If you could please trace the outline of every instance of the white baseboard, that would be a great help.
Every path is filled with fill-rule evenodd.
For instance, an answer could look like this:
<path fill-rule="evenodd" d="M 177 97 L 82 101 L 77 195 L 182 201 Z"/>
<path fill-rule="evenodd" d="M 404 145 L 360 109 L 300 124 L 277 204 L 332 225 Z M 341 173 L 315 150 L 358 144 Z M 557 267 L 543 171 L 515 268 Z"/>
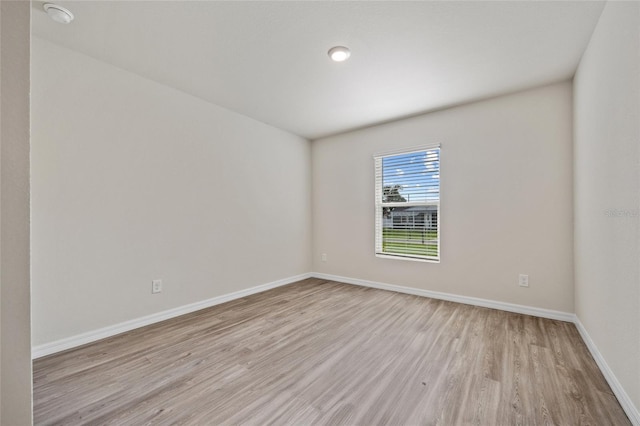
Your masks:
<path fill-rule="evenodd" d="M 582 338 L 619 402 L 625 412 L 634 426 L 640 426 L 640 410 L 634 404 L 629 396 L 625 391 L 593 341 L 578 317 L 574 316 L 574 322 Z"/>
<path fill-rule="evenodd" d="M 443 300 L 546 318 L 574 323 L 585 343 L 625 412 L 634 426 L 640 426 L 640 412 L 626 393 L 582 324 L 575 314 L 559 311 L 465 296 L 401 286 L 322 273 L 312 272 L 279 280 L 183 306 L 74 336 L 32 347 L 32 355 L 34 359 L 69 349 L 141 327 L 237 299 L 285 285 L 311 277 L 350 284 Z"/>
<path fill-rule="evenodd" d="M 285 285 L 308 278 L 312 275 L 308 273 L 282 279 L 220 296 L 186 305 L 149 315 L 92 331 L 87 332 L 41 345 L 34 346 L 32 349 L 32 358 L 34 359 L 76 347 L 138 328 L 213 306 L 261 292 Z"/>
<path fill-rule="evenodd" d="M 389 284 L 328 274 L 312 272 L 311 276 L 317 278 L 379 289 L 449 301 L 465 304 L 495 309 L 534 316 L 551 319 L 569 322 L 573 322 L 575 315 L 571 313 L 503 302 L 439 292 L 420 289 Z"/>

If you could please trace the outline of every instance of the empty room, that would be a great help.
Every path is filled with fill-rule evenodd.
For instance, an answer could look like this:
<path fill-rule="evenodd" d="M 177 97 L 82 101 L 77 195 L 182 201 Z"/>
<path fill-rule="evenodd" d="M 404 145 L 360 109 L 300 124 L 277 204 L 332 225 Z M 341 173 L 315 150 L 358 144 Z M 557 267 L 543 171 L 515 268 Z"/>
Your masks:
<path fill-rule="evenodd" d="M 0 424 L 5 425 L 456 425 L 640 425 L 640 2 L 634 1 L 55 1 L 1 1 L 0 6 L 0 197 Z"/>

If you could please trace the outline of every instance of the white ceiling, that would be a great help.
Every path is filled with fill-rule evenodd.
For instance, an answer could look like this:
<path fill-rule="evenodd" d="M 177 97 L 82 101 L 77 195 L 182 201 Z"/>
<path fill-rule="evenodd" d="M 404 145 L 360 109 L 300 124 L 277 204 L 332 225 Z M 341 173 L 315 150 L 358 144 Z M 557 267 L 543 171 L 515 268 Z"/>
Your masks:
<path fill-rule="evenodd" d="M 265 1 L 252 2 L 234 1 L 58 1 L 75 14 L 75 22 L 65 26 L 48 19 L 42 8 L 42 2 L 34 2 L 33 31 L 36 35 L 253 118 L 311 139 L 445 107 L 569 78 L 573 75 L 603 8 L 603 2 L 514 2 L 473 2 Z M 353 51 L 350 60 L 344 63 L 331 62 L 326 53 L 333 45 L 346 45 Z"/>

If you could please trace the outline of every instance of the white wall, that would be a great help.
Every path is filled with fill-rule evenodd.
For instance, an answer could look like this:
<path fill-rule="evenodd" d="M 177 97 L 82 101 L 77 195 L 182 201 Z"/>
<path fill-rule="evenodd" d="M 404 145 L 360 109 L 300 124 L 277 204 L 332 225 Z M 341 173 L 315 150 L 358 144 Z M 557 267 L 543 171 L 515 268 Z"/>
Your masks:
<path fill-rule="evenodd" d="M 574 80 L 575 126 L 575 307 L 577 315 L 611 369 L 638 410 L 640 406 L 640 126 L 640 4 L 636 2 L 609 2 L 605 7 L 588 47 L 582 59 Z"/>
<path fill-rule="evenodd" d="M 20 1 L 0 1 L 0 206 L 0 421 L 1 425 L 28 425 L 32 423 L 31 397 L 32 389 L 30 327 L 29 242 L 29 76 L 30 32 L 30 2 Z"/>
<path fill-rule="evenodd" d="M 319 140 L 312 142 L 313 204 L 313 271 L 347 277 L 569 312 L 573 312 L 572 209 L 572 91 L 570 82 L 558 84 L 480 102 Z M 380 152 L 441 142 L 441 264 L 378 258 L 374 255 L 374 194 L 373 155 Z M 530 288 L 522 288 L 517 285 L 519 272 L 529 274 Z M 322 253 L 327 253 L 327 262 L 320 261 Z"/>
<path fill-rule="evenodd" d="M 32 79 L 32 229 L 33 343 L 37 345 L 310 271 L 310 142 L 301 138 L 43 40 L 34 37 Z M 164 293 L 151 295 L 151 279 L 163 279 Z"/>

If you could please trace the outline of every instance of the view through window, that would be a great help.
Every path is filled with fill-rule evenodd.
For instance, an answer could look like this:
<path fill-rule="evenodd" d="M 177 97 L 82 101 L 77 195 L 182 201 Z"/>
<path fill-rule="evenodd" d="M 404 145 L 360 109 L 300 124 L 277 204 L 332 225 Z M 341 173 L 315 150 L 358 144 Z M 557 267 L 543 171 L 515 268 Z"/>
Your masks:
<path fill-rule="evenodd" d="M 408 152 L 375 157 L 376 217 L 376 254 L 432 260 L 439 261 L 440 237 L 439 221 L 440 205 L 440 147 L 436 146 Z"/>

